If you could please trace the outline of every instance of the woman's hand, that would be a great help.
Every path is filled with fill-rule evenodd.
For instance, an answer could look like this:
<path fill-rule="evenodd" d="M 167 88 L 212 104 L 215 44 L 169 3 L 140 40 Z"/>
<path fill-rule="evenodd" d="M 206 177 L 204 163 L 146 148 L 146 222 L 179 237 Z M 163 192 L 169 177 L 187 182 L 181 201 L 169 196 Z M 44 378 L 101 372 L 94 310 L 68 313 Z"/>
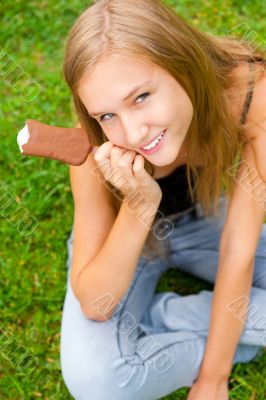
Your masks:
<path fill-rule="evenodd" d="M 228 383 L 227 381 L 215 382 L 211 382 L 207 380 L 204 380 L 199 378 L 192 386 L 190 390 L 188 395 L 187 400 L 227 400 L 229 399 L 228 392 Z"/>
<path fill-rule="evenodd" d="M 97 149 L 94 158 L 104 177 L 107 180 L 115 187 L 121 191 L 126 199 L 137 193 L 145 196 L 145 199 L 157 203 L 162 199 L 162 192 L 160 187 L 157 183 L 144 168 L 144 157 L 134 151 L 131 151 L 121 147 L 116 146 L 111 142 L 109 141 L 104 143 L 99 147 Z"/>

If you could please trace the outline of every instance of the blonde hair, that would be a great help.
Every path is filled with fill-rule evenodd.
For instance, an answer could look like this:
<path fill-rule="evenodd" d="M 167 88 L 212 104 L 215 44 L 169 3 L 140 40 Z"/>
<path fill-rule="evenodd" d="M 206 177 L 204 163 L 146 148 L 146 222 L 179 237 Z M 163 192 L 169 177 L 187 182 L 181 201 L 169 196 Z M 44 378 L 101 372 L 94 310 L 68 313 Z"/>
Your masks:
<path fill-rule="evenodd" d="M 244 87 L 250 77 L 247 72 L 236 78 L 233 71 L 241 63 L 250 60 L 256 61 L 265 72 L 266 53 L 256 45 L 236 37 L 220 37 L 200 31 L 192 26 L 161 0 L 97 0 L 79 16 L 71 30 L 66 41 L 63 69 L 64 78 L 72 93 L 75 112 L 81 125 L 87 132 L 93 145 L 100 145 L 108 140 L 98 122 L 89 115 L 78 95 L 78 85 L 84 73 L 93 68 L 104 58 L 116 54 L 138 57 L 162 68 L 171 74 L 185 90 L 193 104 L 194 114 L 187 136 L 188 156 L 186 171 L 191 199 L 201 204 L 206 215 L 216 213 L 220 194 L 226 194 L 231 198 L 234 179 L 227 171 L 239 158 L 245 139 L 243 128 L 226 107 L 226 100 L 231 98 L 237 87 Z M 114 204 L 118 212 L 123 196 L 108 182 L 110 189 L 119 195 L 114 196 Z M 156 241 L 150 233 L 147 239 L 148 248 L 158 250 Z M 153 176 L 155 167 L 145 159 L 145 168 Z M 202 160 L 203 166 L 199 172 L 194 162 L 196 155 Z M 191 185 L 191 172 L 195 185 Z"/>

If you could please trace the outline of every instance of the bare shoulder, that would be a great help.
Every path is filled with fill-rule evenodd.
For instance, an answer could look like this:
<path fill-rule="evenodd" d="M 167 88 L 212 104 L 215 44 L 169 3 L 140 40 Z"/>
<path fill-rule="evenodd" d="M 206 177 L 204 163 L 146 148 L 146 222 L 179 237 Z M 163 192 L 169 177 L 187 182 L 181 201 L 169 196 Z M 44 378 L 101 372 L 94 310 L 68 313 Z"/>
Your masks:
<path fill-rule="evenodd" d="M 260 71 L 260 73 L 256 75 L 256 78 L 254 87 L 252 100 L 244 129 L 246 135 L 248 139 L 252 139 L 262 137 L 266 138 L 266 71 L 264 68 L 264 71 Z"/>
<path fill-rule="evenodd" d="M 248 135 L 248 128 L 251 122 L 257 117 L 258 109 L 262 107 L 263 93 L 265 98 L 265 65 L 258 63 L 254 63 L 254 68 L 252 72 L 250 70 L 250 64 L 246 62 L 241 62 L 232 70 L 231 77 L 231 83 L 230 88 L 226 89 L 225 94 L 226 104 L 230 112 L 236 120 L 236 121 L 240 121 L 247 95 L 248 83 L 251 77 L 254 79 L 254 83 L 253 96 L 247 116 L 246 124 L 243 126 L 244 130 Z"/>

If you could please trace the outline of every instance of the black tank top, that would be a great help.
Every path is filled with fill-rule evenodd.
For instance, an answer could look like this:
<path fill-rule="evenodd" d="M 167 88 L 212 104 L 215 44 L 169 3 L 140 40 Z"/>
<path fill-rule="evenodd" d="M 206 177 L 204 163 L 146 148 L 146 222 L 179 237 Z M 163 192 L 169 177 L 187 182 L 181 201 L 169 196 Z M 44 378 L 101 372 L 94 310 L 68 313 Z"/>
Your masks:
<path fill-rule="evenodd" d="M 188 183 L 186 175 L 186 165 L 182 165 L 177 168 L 169 175 L 165 177 L 155 179 L 158 183 L 162 190 L 162 198 L 161 202 L 159 206 L 159 210 L 166 216 L 172 214 L 178 213 L 189 209 L 193 209 L 195 203 L 191 199 L 189 192 Z M 251 74 L 251 78 L 248 84 L 248 89 L 240 121 L 241 125 L 245 123 L 249 109 L 252 99 L 253 94 L 254 82 L 255 80 L 253 74 Z M 248 61 L 250 68 L 250 72 L 252 73 L 255 67 L 254 60 L 250 59 Z M 193 187 L 193 175 L 191 170 L 191 175 L 192 185 Z"/>

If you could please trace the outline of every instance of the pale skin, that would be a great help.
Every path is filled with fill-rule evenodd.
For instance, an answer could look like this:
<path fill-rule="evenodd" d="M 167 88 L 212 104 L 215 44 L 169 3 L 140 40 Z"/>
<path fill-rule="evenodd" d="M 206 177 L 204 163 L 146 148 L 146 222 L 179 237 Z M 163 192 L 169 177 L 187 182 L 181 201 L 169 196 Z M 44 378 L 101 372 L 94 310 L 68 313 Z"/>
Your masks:
<path fill-rule="evenodd" d="M 193 107 L 189 98 L 184 90 L 174 78 L 161 69 L 138 62 L 133 59 L 113 57 L 104 63 L 97 64 L 95 71 L 84 76 L 79 85 L 79 95 L 90 114 L 98 121 L 110 141 L 117 146 L 140 153 L 155 166 L 156 178 L 173 170 L 180 164 L 184 163 L 186 150 L 185 139 L 193 114 Z M 169 129 L 164 139 L 164 150 L 153 155 L 147 155 L 138 148 L 149 142 L 157 135 L 162 132 L 165 128 Z M 132 88 L 148 81 L 152 82 L 143 86 L 129 99 L 125 103 L 121 100 L 130 92 Z M 99 116 L 93 116 L 94 112 L 105 111 Z M 114 91 L 112 82 L 116 82 Z M 149 92 L 149 96 L 141 96 Z M 178 154 L 183 158 L 177 158 Z"/>
<path fill-rule="evenodd" d="M 168 175 L 179 166 L 186 163 L 186 154 L 189 150 L 186 145 L 186 137 L 193 115 L 193 106 L 187 94 L 175 79 L 158 67 L 137 61 L 133 58 L 116 56 L 102 62 L 89 74 L 85 74 L 79 85 L 79 95 L 87 110 L 100 124 L 110 142 L 121 149 L 121 154 L 130 153 L 132 163 L 134 159 L 143 165 L 143 157 L 147 158 L 155 167 L 155 179 Z M 255 253 L 265 216 L 265 211 L 254 197 L 235 182 L 233 198 L 229 205 L 227 215 L 220 242 L 219 262 L 213 297 L 209 335 L 203 360 L 199 374 L 188 395 L 188 400 L 228 400 L 228 383 L 234 355 L 244 324 L 227 310 L 226 305 L 238 297 L 244 295 L 249 296 L 252 280 Z M 257 79 L 253 97 L 245 127 L 245 132 L 248 139 L 252 139 L 252 144 L 245 145 L 244 158 L 252 168 L 259 168 L 261 176 L 266 183 L 266 113 L 265 109 L 266 93 L 266 75 L 261 80 Z M 160 150 L 152 155 L 145 155 L 140 148 L 165 129 L 168 129 Z M 239 120 L 245 99 L 245 88 L 240 88 L 236 93 L 234 104 L 227 104 L 234 117 Z M 134 87 L 146 83 L 135 94 L 125 101 L 122 100 Z M 241 74 L 245 64 L 235 69 L 235 74 Z M 195 164 L 200 166 L 200 159 L 196 159 Z M 234 275 L 230 268 L 234 262 Z M 99 111 L 104 111 L 96 116 L 92 115 Z M 240 217 L 245 213 L 245 219 Z M 137 158 L 138 153 L 143 156 Z M 258 161 L 256 165 L 254 155 Z"/>

